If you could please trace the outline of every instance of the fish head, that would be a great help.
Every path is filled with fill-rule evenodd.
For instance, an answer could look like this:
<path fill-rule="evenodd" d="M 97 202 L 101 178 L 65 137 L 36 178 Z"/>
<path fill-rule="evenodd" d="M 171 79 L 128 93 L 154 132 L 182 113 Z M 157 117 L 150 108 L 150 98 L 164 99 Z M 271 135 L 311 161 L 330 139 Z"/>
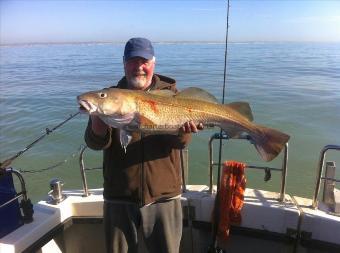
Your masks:
<path fill-rule="evenodd" d="M 116 88 L 106 88 L 101 90 L 87 92 L 78 96 L 77 99 L 80 106 L 80 111 L 84 112 L 84 111 L 92 115 L 104 116 L 108 116 L 116 118 L 123 118 L 136 112 L 136 104 L 133 98 L 130 96 L 123 90 Z"/>

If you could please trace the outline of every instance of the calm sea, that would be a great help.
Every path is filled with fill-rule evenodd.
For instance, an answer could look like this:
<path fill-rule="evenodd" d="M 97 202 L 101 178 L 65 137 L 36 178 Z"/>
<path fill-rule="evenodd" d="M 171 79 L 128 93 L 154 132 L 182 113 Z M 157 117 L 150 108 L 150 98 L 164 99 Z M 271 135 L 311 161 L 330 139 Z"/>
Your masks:
<path fill-rule="evenodd" d="M 327 144 L 340 144 L 340 43 L 230 43 L 228 52 L 226 102 L 241 100 L 250 102 L 256 123 L 276 128 L 290 134 L 287 188 L 288 193 L 312 198 L 314 188 L 319 151 Z M 46 128 L 52 128 L 77 111 L 76 96 L 85 91 L 107 87 L 116 83 L 123 74 L 122 60 L 123 44 L 72 44 L 62 45 L 0 46 L 0 155 L 1 161 L 15 154 L 44 133 Z M 81 188 L 81 183 L 78 163 L 79 147 L 84 143 L 83 134 L 87 121 L 87 115 L 81 115 L 73 119 L 37 144 L 14 162 L 12 166 L 17 169 L 33 171 L 48 170 L 37 173 L 24 173 L 28 188 L 29 197 L 35 201 L 45 196 L 49 189 L 49 179 L 58 178 L 63 180 L 67 189 Z M 224 63 L 224 44 L 205 43 L 169 44 L 155 43 L 157 58 L 156 72 L 176 78 L 179 89 L 192 86 L 204 88 L 221 100 L 222 94 Z M 195 135 L 189 149 L 189 184 L 208 184 L 208 139 L 215 131 L 204 131 Z M 224 141 L 223 148 L 223 158 L 243 161 L 249 164 L 280 167 L 282 155 L 270 163 L 261 162 L 253 146 L 242 140 Z M 280 173 L 272 172 L 272 181 L 263 182 L 264 175 L 262 171 L 247 169 L 247 187 L 278 191 L 280 187 Z M 101 152 L 86 150 L 85 166 L 91 168 L 101 166 Z M 102 188 L 102 177 L 100 169 L 87 172 L 90 187 Z M 340 168 L 340 154 L 332 150 L 326 158 L 337 162 Z M 215 151 L 219 147 L 215 142 Z"/>

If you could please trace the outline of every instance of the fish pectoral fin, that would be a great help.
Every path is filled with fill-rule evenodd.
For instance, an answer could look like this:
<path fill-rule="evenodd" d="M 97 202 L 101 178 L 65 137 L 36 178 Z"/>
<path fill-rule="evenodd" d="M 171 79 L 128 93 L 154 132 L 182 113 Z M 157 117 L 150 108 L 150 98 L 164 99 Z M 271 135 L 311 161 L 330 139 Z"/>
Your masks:
<path fill-rule="evenodd" d="M 131 133 L 125 130 L 121 129 L 120 130 L 120 141 L 121 145 L 125 152 L 126 152 L 126 149 L 132 138 L 132 137 Z"/>
<path fill-rule="evenodd" d="M 249 121 L 253 121 L 253 117 L 251 109 L 249 103 L 240 101 L 241 102 L 234 102 L 224 105 L 226 107 L 230 108 L 239 113 L 243 116 L 247 118 Z"/>
<path fill-rule="evenodd" d="M 215 96 L 204 90 L 196 87 L 189 87 L 177 93 L 175 97 L 180 98 L 194 99 L 207 102 L 214 103 L 218 104 L 218 101 Z"/>

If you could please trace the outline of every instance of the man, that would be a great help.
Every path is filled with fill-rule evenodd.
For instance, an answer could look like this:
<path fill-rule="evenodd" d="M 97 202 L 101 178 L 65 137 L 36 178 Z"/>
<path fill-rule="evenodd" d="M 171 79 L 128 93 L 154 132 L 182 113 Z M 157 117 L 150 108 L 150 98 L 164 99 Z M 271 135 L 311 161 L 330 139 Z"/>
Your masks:
<path fill-rule="evenodd" d="M 132 133 L 132 139 L 125 151 L 121 146 L 119 139 L 119 129 L 110 128 L 96 116 L 91 116 L 85 134 L 85 141 L 90 148 L 97 150 L 103 150 L 104 158 L 103 164 L 104 184 L 104 221 L 107 252 L 137 252 L 138 246 L 138 239 L 137 232 L 139 228 L 143 233 L 145 244 L 150 252 L 178 252 L 182 233 L 182 212 L 180 200 L 181 188 L 180 157 L 179 151 L 187 145 L 191 138 L 190 133 L 202 128 L 201 124 L 197 126 L 192 122 L 186 122 L 177 135 L 144 135 L 138 132 Z M 150 41 L 144 38 L 132 38 L 126 43 L 123 57 L 125 76 L 118 83 L 116 87 L 123 89 L 142 90 L 146 91 L 160 89 L 166 89 L 177 92 L 175 80 L 158 74 L 154 74 L 155 62 L 154 50 Z"/>

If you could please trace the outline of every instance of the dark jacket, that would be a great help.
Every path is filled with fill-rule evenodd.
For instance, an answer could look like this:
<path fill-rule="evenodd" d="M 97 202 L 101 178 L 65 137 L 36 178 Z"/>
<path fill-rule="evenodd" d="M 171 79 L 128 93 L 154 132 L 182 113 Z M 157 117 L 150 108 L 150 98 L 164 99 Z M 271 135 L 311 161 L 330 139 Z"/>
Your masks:
<path fill-rule="evenodd" d="M 120 143 L 118 129 L 111 128 L 105 137 L 101 138 L 94 134 L 91 127 L 91 121 L 90 119 L 85 134 L 85 141 L 90 148 L 96 150 L 103 150 L 104 198 L 110 200 L 119 200 L 133 202 L 137 203 L 141 206 L 157 201 L 173 197 L 179 195 L 181 191 L 180 151 L 191 139 L 191 134 L 185 134 L 176 136 L 167 134 L 161 135 L 148 135 L 137 132 L 132 133 L 132 139 L 125 152 Z M 151 89 L 168 89 L 177 92 L 175 80 L 161 75 L 154 75 Z M 121 88 L 127 88 L 126 78 L 121 79 L 116 87 Z"/>

